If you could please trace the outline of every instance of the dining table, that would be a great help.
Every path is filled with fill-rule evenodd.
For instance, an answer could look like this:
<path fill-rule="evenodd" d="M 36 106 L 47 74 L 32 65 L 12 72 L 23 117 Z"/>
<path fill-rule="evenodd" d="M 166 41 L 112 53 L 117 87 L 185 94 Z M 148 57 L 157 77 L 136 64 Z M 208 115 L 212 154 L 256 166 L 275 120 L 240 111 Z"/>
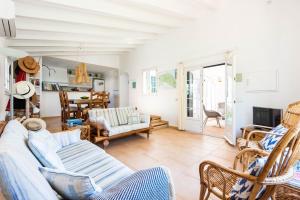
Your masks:
<path fill-rule="evenodd" d="M 83 110 L 83 109 L 87 109 L 87 108 L 91 109 L 94 107 L 91 105 L 99 104 L 103 103 L 103 100 L 97 99 L 69 99 L 69 104 L 76 104 L 77 106 L 77 115 L 76 113 L 77 118 L 81 118 L 81 114 Z M 110 102 L 110 100 L 106 101 L 107 104 L 111 103 Z"/>

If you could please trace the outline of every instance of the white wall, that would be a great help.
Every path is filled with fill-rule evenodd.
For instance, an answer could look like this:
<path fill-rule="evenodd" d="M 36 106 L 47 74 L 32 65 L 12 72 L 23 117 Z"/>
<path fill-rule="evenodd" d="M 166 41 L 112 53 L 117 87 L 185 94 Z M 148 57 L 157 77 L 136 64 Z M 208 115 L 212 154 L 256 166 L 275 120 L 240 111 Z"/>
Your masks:
<path fill-rule="evenodd" d="M 5 110 L 6 108 L 7 102 L 9 98 L 5 93 L 4 84 L 4 71 L 5 57 L 0 54 L 0 121 L 3 120 L 4 120 L 6 114 Z M 0 38 L 0 48 L 3 47 L 5 47 L 4 42 L 4 38 Z"/>
<path fill-rule="evenodd" d="M 88 55 L 84 56 L 54 56 L 54 57 L 63 59 L 75 61 L 89 63 L 89 64 L 93 64 L 101 66 L 116 68 L 119 68 L 119 55 Z"/>
<path fill-rule="evenodd" d="M 104 73 L 105 87 L 105 91 L 109 92 L 110 94 L 110 102 L 109 107 L 118 107 L 119 105 L 119 82 L 118 71 L 116 70 L 107 72 Z"/>
<path fill-rule="evenodd" d="M 43 71 L 42 72 L 43 78 L 42 76 L 43 81 L 54 82 L 68 83 L 68 79 L 67 68 L 62 68 L 49 66 L 51 70 L 50 73 L 50 77 L 49 74 L 49 70 L 45 67 L 42 68 Z M 55 71 L 55 72 L 53 71 L 54 69 Z"/>
<path fill-rule="evenodd" d="M 137 90 L 130 89 L 130 104 L 137 106 L 147 112 L 160 115 L 174 125 L 177 125 L 177 95 L 176 90 L 160 91 L 157 96 L 147 97 L 142 95 L 142 85 L 141 74 L 143 69 L 152 67 L 156 67 L 162 71 L 168 68 L 175 68 L 178 63 L 187 59 L 215 54 L 231 49 L 235 49 L 236 56 L 237 72 L 244 75 L 248 72 L 255 71 L 266 68 L 278 69 L 279 73 L 279 88 L 277 92 L 247 93 L 245 80 L 237 84 L 237 126 L 240 127 L 252 121 L 252 105 L 261 106 L 285 108 L 289 103 L 300 99 L 300 86 L 299 82 L 300 66 L 300 60 L 298 55 L 300 51 L 300 1 L 296 0 L 273 0 L 271 4 L 267 4 L 267 1 L 257 0 L 225 0 L 220 1 L 216 9 L 211 11 L 203 12 L 203 17 L 199 20 L 181 29 L 166 35 L 158 39 L 138 48 L 126 56 L 122 58 L 121 66 L 126 68 L 131 80 L 137 80 Z M 264 80 L 257 80 L 264 84 Z"/>

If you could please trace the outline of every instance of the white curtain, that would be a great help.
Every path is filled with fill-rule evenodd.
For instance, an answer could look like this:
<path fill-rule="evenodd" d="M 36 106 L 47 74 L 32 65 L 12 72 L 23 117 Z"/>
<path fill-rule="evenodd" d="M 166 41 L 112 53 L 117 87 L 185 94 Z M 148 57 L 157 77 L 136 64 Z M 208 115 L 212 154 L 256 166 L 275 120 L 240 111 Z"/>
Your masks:
<path fill-rule="evenodd" d="M 184 80 L 185 82 L 184 73 L 184 65 L 183 63 L 179 63 L 177 67 L 177 82 L 178 100 L 178 128 L 179 130 L 183 130 L 185 129 L 184 124 L 184 117 L 185 109 L 184 105 L 185 97 L 185 92 L 184 87 L 185 85 Z"/>

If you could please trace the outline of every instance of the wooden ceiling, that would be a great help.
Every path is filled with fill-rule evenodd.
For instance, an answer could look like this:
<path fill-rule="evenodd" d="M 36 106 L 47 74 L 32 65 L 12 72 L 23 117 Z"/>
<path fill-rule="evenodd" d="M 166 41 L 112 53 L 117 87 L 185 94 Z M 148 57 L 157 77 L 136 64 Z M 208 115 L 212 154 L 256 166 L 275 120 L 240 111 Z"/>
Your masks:
<path fill-rule="evenodd" d="M 200 15 L 203 9 L 213 9 L 214 0 L 14 0 L 16 12 L 16 20 L 17 38 L 7 40 L 7 45 L 11 47 L 24 50 L 28 52 L 32 55 L 41 56 L 57 56 L 111 54 L 116 55 L 127 52 L 144 43 L 170 31 L 183 26 L 188 23 L 197 19 Z"/>

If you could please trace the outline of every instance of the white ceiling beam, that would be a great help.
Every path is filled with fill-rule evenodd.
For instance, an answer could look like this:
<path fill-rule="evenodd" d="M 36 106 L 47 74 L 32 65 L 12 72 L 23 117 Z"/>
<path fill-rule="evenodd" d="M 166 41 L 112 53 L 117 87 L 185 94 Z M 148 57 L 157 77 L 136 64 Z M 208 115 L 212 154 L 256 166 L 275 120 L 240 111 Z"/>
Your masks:
<path fill-rule="evenodd" d="M 71 11 L 66 9 L 51 7 L 40 6 L 38 5 L 21 2 L 17 1 L 16 4 L 16 16 L 27 17 L 33 18 L 50 20 L 66 22 L 81 24 L 93 25 L 103 27 L 107 27 L 125 30 L 153 33 L 162 33 L 168 30 L 170 27 L 159 26 L 148 24 L 130 21 L 121 19 L 113 18 L 91 14 Z"/>
<path fill-rule="evenodd" d="M 94 43 L 90 43 L 72 42 L 60 41 L 32 40 L 25 40 L 11 39 L 7 39 L 5 42 L 6 46 L 15 47 L 75 47 L 96 48 L 135 48 L 136 46 L 137 45 L 121 44 L 112 44 Z"/>
<path fill-rule="evenodd" d="M 30 53 L 31 56 L 77 56 L 81 57 L 79 56 L 94 55 L 120 55 L 125 53 L 127 52 L 111 52 L 107 51 L 109 52 L 90 52 L 78 54 L 78 52 L 40 52 Z"/>
<path fill-rule="evenodd" d="M 110 0 L 116 2 L 123 5 L 125 4 L 137 7 L 138 8 L 147 9 L 153 12 L 159 12 L 173 16 L 189 18 L 189 19 L 193 19 L 198 18 L 200 14 L 204 7 L 199 4 L 199 3 L 194 4 L 196 3 L 191 4 L 191 2 L 187 2 L 187 0 Z"/>
<path fill-rule="evenodd" d="M 99 48 L 91 47 L 87 48 L 73 47 L 16 47 L 14 48 L 19 49 L 28 52 L 69 52 L 76 52 L 80 53 L 91 52 L 106 52 L 119 51 L 117 52 L 124 51 L 129 51 L 133 49 L 125 48 Z"/>
<path fill-rule="evenodd" d="M 141 44 L 142 40 L 129 39 L 123 38 L 125 39 L 119 38 L 112 38 L 92 36 L 83 35 L 79 34 L 68 34 L 55 32 L 51 32 L 33 31 L 18 30 L 17 33 L 16 39 L 37 40 L 47 40 L 65 41 L 84 42 L 82 43 L 87 42 L 91 43 L 91 42 L 107 44 Z"/>
<path fill-rule="evenodd" d="M 20 17 L 16 17 L 16 21 L 15 19 L 17 29 L 28 30 L 38 31 L 61 32 L 75 34 L 82 34 L 98 36 L 127 37 L 139 39 L 148 39 L 152 38 L 156 36 L 156 34 L 146 33 L 141 32 L 129 31 L 122 30 L 110 28 L 106 28 L 90 25 L 80 25 L 73 23 L 68 23 L 59 21 L 45 20 L 38 19 L 34 18 Z"/>
<path fill-rule="evenodd" d="M 139 22 L 165 26 L 176 27 L 182 24 L 186 18 L 180 18 L 180 19 L 173 17 L 165 15 L 159 14 L 161 13 L 150 12 L 146 10 L 138 9 L 127 5 L 123 5 L 110 1 L 88 0 L 83 1 L 81 0 L 39 0 L 40 2 L 44 2 L 48 5 L 63 6 L 68 8 L 77 9 L 77 10 L 95 14 L 99 14 L 113 17 L 124 18 L 130 20 Z M 30 2 L 36 3 L 37 0 Z"/>

